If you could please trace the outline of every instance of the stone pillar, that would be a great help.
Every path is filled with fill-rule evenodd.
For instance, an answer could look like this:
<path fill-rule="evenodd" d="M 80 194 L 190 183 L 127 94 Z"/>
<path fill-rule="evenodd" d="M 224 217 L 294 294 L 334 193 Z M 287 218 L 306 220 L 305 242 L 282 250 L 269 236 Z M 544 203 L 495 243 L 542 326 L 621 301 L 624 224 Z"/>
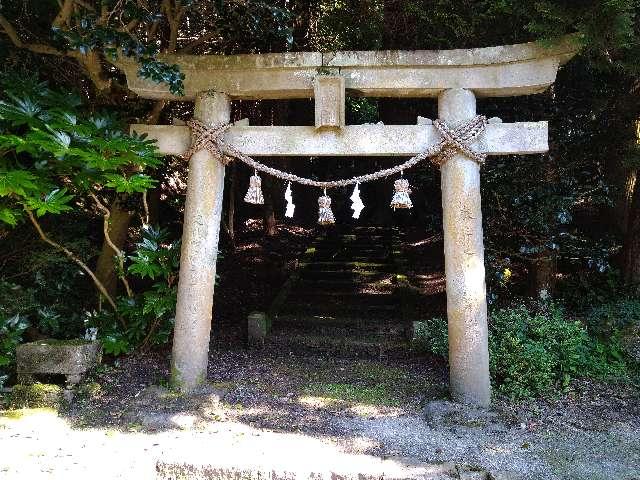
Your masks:
<path fill-rule="evenodd" d="M 450 387 L 452 398 L 458 402 L 486 406 L 490 405 L 490 392 L 487 313 L 480 183 L 480 167 L 476 162 L 462 154 L 457 154 L 442 166 L 441 173 L 446 284 L 449 343 Z M 475 117 L 476 112 L 476 100 L 473 92 L 465 89 L 451 89 L 441 93 L 438 99 L 439 118 L 452 126 Z"/>
<path fill-rule="evenodd" d="M 184 218 L 180 267 L 172 358 L 171 381 L 174 387 L 187 393 L 206 380 L 215 278 L 224 183 L 224 166 L 205 149 L 195 153 L 190 160 Z M 198 96 L 195 103 L 195 118 L 209 125 L 230 121 L 230 98 L 223 93 L 203 93 Z"/>

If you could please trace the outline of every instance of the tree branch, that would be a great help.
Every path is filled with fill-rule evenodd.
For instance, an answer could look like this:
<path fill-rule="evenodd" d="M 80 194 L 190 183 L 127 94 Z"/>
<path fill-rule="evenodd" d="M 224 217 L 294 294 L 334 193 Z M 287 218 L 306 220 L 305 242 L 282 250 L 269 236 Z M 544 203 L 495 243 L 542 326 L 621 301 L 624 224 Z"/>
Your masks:
<path fill-rule="evenodd" d="M 66 53 L 48 45 L 35 43 L 24 43 L 13 26 L 1 13 L 0 15 L 0 25 L 9 38 L 16 47 L 31 51 L 35 53 L 55 55 L 60 56 L 64 56 Z"/>
<path fill-rule="evenodd" d="M 179 27 L 183 16 L 187 9 L 181 5 L 181 0 L 176 0 L 173 6 L 171 0 L 163 0 L 162 7 L 165 13 L 170 29 L 169 42 L 166 50 L 168 53 L 172 53 L 176 51 Z"/>
<path fill-rule="evenodd" d="M 92 12 L 96 12 L 96 11 L 95 7 L 90 4 L 86 1 L 82 0 L 74 0 L 75 3 Z"/>
<path fill-rule="evenodd" d="M 88 195 L 93 199 L 97 206 L 103 213 L 104 218 L 103 223 L 103 228 L 105 240 L 109 246 L 114 252 L 118 260 L 121 275 L 119 276 L 125 288 L 128 297 L 131 298 L 133 294 L 124 273 L 124 254 L 113 242 L 109 233 L 109 225 L 111 214 L 110 210 L 103 204 L 99 200 L 96 195 L 91 192 Z"/>
<path fill-rule="evenodd" d="M 74 0 L 65 0 L 60 10 L 52 23 L 52 28 L 61 28 L 63 25 L 68 24 L 70 18 L 73 12 L 73 9 L 75 2 Z"/>
<path fill-rule="evenodd" d="M 93 281 L 96 287 L 116 312 L 117 312 L 117 308 L 113 299 L 109 294 L 104 286 L 89 267 L 72 252 L 62 245 L 50 239 L 43 230 L 33 214 L 31 210 L 26 210 L 28 216 L 31 222 L 34 226 L 42 240 L 52 246 L 56 249 L 63 252 L 67 257 L 79 265 L 90 277 Z M 126 329 L 126 326 L 123 322 L 123 325 Z"/>
<path fill-rule="evenodd" d="M 215 32 L 211 32 L 207 34 L 200 37 L 184 47 L 176 51 L 179 53 L 189 53 L 196 47 L 207 42 L 208 41 L 218 36 L 219 34 L 216 30 Z"/>

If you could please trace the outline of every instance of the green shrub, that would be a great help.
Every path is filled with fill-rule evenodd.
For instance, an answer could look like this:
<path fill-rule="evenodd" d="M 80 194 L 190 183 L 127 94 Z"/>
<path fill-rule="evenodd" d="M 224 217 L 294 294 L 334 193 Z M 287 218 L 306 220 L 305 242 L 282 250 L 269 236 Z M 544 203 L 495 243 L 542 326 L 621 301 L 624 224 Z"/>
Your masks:
<path fill-rule="evenodd" d="M 21 343 L 23 334 L 28 325 L 24 317 L 17 315 L 10 317 L 3 316 L 0 311 L 0 388 L 5 384 L 15 360 L 15 352 L 17 345 Z"/>
<path fill-rule="evenodd" d="M 493 384 L 496 390 L 515 399 L 533 397 L 560 391 L 566 388 L 572 379 L 584 376 L 604 377 L 609 376 L 624 376 L 627 370 L 618 335 L 612 335 L 605 340 L 591 336 L 585 325 L 579 321 L 568 319 L 563 309 L 553 303 L 532 305 L 521 304 L 512 307 L 495 310 L 490 316 L 489 329 L 490 370 Z M 435 354 L 447 357 L 447 324 L 445 320 L 436 318 L 419 324 L 415 330 L 414 343 Z"/>
<path fill-rule="evenodd" d="M 603 304 L 593 308 L 587 317 L 587 326 L 591 332 L 601 338 L 606 338 L 611 336 L 631 325 L 640 325 L 640 298 L 626 297 L 622 297 L 611 302 Z"/>
<path fill-rule="evenodd" d="M 88 317 L 88 326 L 98 328 L 98 335 L 102 342 L 105 353 L 116 356 L 129 352 L 139 346 L 157 345 L 167 343 L 173 328 L 176 304 L 177 286 L 180 246 L 180 241 L 170 241 L 168 231 L 147 225 L 142 228 L 141 241 L 137 243 L 134 252 L 129 258 L 131 262 L 127 272 L 141 281 L 154 282 L 140 294 L 130 297 L 123 296 L 118 299 L 118 311 L 120 319 L 112 312 L 94 313 Z"/>
<path fill-rule="evenodd" d="M 435 355 L 447 358 L 448 354 L 448 337 L 447 320 L 439 317 L 435 317 L 425 321 L 414 322 L 413 329 L 412 348 L 414 351 L 422 353 L 429 352 Z"/>
<path fill-rule="evenodd" d="M 589 337 L 585 327 L 579 322 L 566 320 L 561 309 L 552 304 L 536 312 L 523 305 L 498 310 L 491 315 L 489 342 L 490 356 L 490 368 L 493 379 L 499 391 L 515 398 L 531 397 L 566 387 L 571 379 L 582 374 L 588 362 L 589 346 Z"/>

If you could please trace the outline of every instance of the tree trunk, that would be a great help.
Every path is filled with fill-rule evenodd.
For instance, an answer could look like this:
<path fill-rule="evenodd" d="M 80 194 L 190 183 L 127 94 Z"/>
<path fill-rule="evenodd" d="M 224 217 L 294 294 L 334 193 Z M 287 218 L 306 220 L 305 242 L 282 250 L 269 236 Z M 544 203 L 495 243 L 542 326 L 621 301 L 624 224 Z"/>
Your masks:
<path fill-rule="evenodd" d="M 630 207 L 628 213 L 628 218 L 627 229 L 625 233 L 624 252 L 624 262 L 623 267 L 624 279 L 627 285 L 635 286 L 636 292 L 640 294 L 640 189 L 636 184 L 633 189 Z"/>
<path fill-rule="evenodd" d="M 96 275 L 107 291 L 112 297 L 116 296 L 118 288 L 118 277 L 114 257 L 115 253 L 105 240 L 103 242 L 102 249 L 96 265 Z M 129 227 L 133 214 L 125 208 L 124 199 L 117 198 L 111 205 L 111 220 L 109 230 L 111 239 L 116 246 L 122 250 L 127 240 Z"/>
<path fill-rule="evenodd" d="M 235 244 L 235 206 L 237 186 L 237 167 L 235 162 L 233 162 L 230 167 L 231 171 L 230 189 L 229 193 L 228 216 L 227 220 L 228 222 L 228 230 L 229 234 L 232 244 Z"/>
<path fill-rule="evenodd" d="M 275 197 L 277 189 L 276 187 L 276 183 L 271 176 L 264 176 L 262 180 L 262 185 L 264 200 L 263 216 L 264 224 L 264 231 L 266 236 L 273 236 L 277 235 L 277 224 L 275 214 Z"/>
<path fill-rule="evenodd" d="M 547 256 L 541 256 L 532 261 L 530 269 L 530 286 L 531 294 L 537 298 L 545 298 L 553 293 L 555 287 L 556 281 L 557 264 L 555 258 Z"/>

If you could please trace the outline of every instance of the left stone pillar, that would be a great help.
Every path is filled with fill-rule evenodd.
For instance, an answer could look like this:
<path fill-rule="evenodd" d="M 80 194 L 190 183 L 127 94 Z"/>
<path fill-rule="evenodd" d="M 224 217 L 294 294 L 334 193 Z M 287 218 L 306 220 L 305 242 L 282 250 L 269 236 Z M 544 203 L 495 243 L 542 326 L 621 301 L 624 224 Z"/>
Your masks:
<path fill-rule="evenodd" d="M 185 392 L 191 391 L 206 380 L 207 370 L 215 278 L 223 195 L 225 169 L 220 160 L 205 150 L 201 150 L 193 154 L 189 162 L 188 182 L 184 216 L 179 278 L 171 369 L 171 382 L 174 387 Z M 207 125 L 218 123 L 228 123 L 230 119 L 231 102 L 227 94 L 206 92 L 199 95 L 195 102 L 195 118 Z"/>

